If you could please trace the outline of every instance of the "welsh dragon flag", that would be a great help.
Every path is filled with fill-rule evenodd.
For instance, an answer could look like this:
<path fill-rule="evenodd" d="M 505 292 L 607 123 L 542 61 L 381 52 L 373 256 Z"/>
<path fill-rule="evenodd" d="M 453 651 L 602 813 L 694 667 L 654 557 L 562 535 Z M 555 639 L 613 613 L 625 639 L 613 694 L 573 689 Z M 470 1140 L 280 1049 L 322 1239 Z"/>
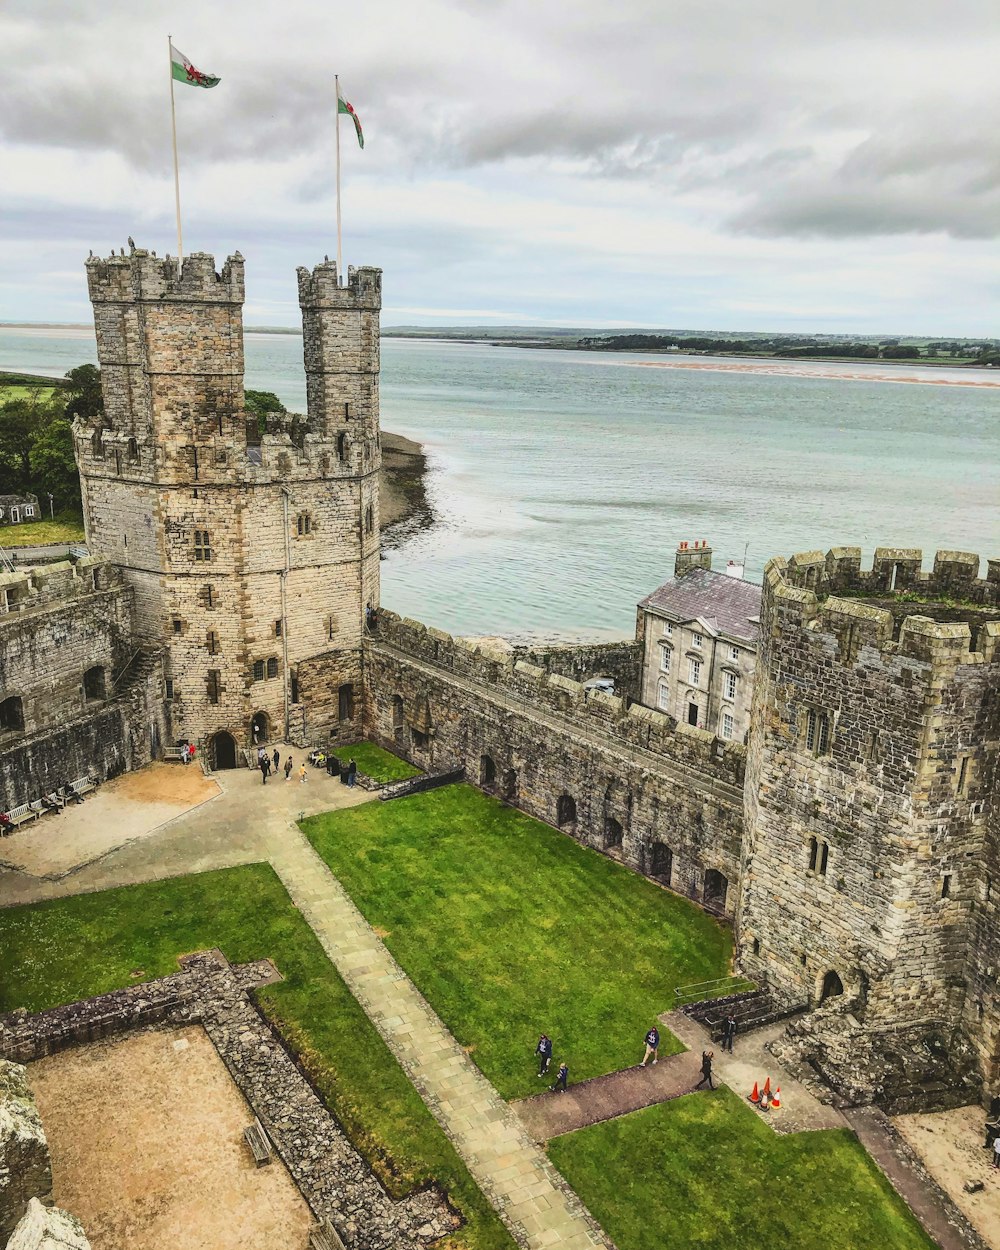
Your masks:
<path fill-rule="evenodd" d="M 219 84 L 220 78 L 200 71 L 180 52 L 170 43 L 170 50 L 173 79 L 196 87 L 211 88 Z"/>
<path fill-rule="evenodd" d="M 337 89 L 338 97 L 338 114 L 346 114 L 350 116 L 354 124 L 360 148 L 364 149 L 364 139 L 363 132 L 360 120 L 353 106 L 346 99 L 338 83 Z"/>

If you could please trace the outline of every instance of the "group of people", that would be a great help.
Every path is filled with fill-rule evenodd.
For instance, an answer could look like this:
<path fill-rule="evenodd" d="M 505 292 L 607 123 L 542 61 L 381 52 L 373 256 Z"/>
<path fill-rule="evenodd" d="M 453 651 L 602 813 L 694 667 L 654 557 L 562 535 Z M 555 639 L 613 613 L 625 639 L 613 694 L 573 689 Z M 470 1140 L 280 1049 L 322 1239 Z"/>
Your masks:
<path fill-rule="evenodd" d="M 273 749 L 273 754 L 269 754 L 267 748 L 260 746 L 258 750 L 258 766 L 262 775 L 262 784 L 266 784 L 272 771 L 278 776 L 281 757 L 278 748 Z M 285 759 L 284 768 L 285 783 L 289 783 L 294 767 L 293 757 L 290 755 Z M 307 779 L 307 772 L 304 762 L 298 770 L 298 774 L 300 783 L 305 783 Z"/>
<path fill-rule="evenodd" d="M 196 756 L 196 748 L 194 743 L 186 742 L 181 744 L 181 759 L 184 765 L 192 764 Z"/>
<path fill-rule="evenodd" d="M 539 1061 L 538 1078 L 543 1078 L 548 1075 L 553 1053 L 553 1043 L 549 1036 L 542 1032 L 535 1049 Z M 657 1063 L 660 1038 L 658 1027 L 654 1023 L 645 1035 L 645 1052 L 639 1067 Z M 702 1077 L 693 1088 L 698 1088 L 706 1084 L 714 1091 L 713 1070 L 714 1051 L 708 1050 L 702 1052 L 701 1069 Z M 565 1092 L 568 1085 L 568 1064 L 563 1061 L 559 1063 L 555 1083 L 549 1087 L 552 1092 Z M 728 1040 L 728 1050 L 732 1053 L 732 1043 L 736 1030 L 736 1019 L 730 1015 L 724 1035 L 724 1050 Z M 733 1027 L 729 1030 L 730 1021 Z"/>

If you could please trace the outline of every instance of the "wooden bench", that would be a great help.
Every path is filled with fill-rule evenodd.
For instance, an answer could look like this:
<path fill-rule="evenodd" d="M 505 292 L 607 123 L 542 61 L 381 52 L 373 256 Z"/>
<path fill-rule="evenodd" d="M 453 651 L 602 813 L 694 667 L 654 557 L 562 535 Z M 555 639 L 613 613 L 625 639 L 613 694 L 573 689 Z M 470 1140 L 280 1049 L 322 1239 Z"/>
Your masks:
<path fill-rule="evenodd" d="M 244 1139 L 250 1149 L 257 1167 L 261 1167 L 270 1163 L 272 1159 L 272 1148 L 264 1129 L 259 1120 L 255 1118 L 254 1123 L 244 1129 Z"/>
<path fill-rule="evenodd" d="M 12 825 L 16 827 L 27 821 L 37 819 L 39 813 L 28 803 L 9 809 L 6 814 Z"/>
<path fill-rule="evenodd" d="M 323 1220 L 310 1231 L 309 1250 L 346 1250 L 345 1244 L 330 1220 L 328 1218 Z"/>
<path fill-rule="evenodd" d="M 96 782 L 91 776 L 84 776 L 68 784 L 68 790 L 72 796 L 82 800 L 82 796 L 89 791 L 96 789 Z"/>
<path fill-rule="evenodd" d="M 60 811 L 64 808 L 66 800 L 56 792 L 51 792 L 34 801 L 29 805 L 38 815 L 39 817 L 50 811 Z"/>
<path fill-rule="evenodd" d="M 171 760 L 182 761 L 187 748 L 176 746 L 169 746 L 164 748 L 162 757 L 166 760 Z"/>

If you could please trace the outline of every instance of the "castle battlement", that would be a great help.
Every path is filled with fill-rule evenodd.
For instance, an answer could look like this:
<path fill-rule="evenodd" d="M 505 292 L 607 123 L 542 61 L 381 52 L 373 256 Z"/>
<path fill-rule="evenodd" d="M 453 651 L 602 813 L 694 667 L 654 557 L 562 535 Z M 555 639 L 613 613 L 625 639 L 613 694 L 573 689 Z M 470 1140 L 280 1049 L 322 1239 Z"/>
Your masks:
<path fill-rule="evenodd" d="M 243 304 L 245 296 L 244 260 L 239 251 L 228 257 L 220 273 L 216 269 L 214 257 L 206 253 L 192 253 L 185 257 L 182 265 L 175 257 L 158 258 L 153 252 L 134 248 L 127 254 L 112 255 L 107 258 L 89 257 L 86 266 L 90 299 L 94 304 L 189 300 L 195 302 Z"/>
<path fill-rule="evenodd" d="M 75 562 L 63 561 L 0 575 L 0 623 L 8 620 L 10 616 L 66 604 L 98 591 L 123 588 L 125 583 L 120 569 L 107 562 L 88 557 Z"/>
<path fill-rule="evenodd" d="M 348 267 L 348 280 L 346 286 L 341 286 L 336 262 L 327 260 L 315 266 L 311 272 L 306 267 L 298 267 L 297 272 L 300 307 L 379 310 L 381 306 L 382 269 L 372 267 Z"/>
<path fill-rule="evenodd" d="M 742 783 L 746 754 L 743 744 L 718 738 L 714 734 L 678 722 L 665 713 L 636 704 L 626 708 L 625 700 L 598 690 L 586 690 L 583 684 L 485 645 L 461 639 L 383 609 L 379 613 L 378 640 L 416 659 L 496 690 L 498 695 L 507 696 L 536 711 L 556 713 L 573 721 L 583 733 L 601 733 L 622 747 L 645 749 L 735 786 Z"/>
<path fill-rule="evenodd" d="M 814 590 L 821 597 L 843 591 L 874 597 L 912 593 L 919 597 L 940 597 L 960 599 L 986 606 L 1000 606 L 1000 558 L 987 560 L 987 577 L 979 579 L 981 557 L 974 553 L 951 550 L 939 550 L 935 553 L 932 571 L 922 572 L 923 554 L 921 549 L 885 547 L 875 548 L 871 569 L 862 570 L 862 553 L 860 547 L 834 547 L 825 554 L 818 550 L 799 553 L 782 562 L 786 582 L 801 588 Z"/>

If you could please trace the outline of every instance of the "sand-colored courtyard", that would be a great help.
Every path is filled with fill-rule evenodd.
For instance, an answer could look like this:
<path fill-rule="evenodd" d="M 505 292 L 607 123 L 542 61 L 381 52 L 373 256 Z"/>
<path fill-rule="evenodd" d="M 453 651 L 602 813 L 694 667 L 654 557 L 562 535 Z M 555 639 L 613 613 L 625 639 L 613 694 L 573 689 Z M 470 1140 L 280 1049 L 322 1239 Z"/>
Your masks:
<path fill-rule="evenodd" d="M 55 1202 L 79 1218 L 95 1250 L 246 1250 L 294 1250 L 307 1245 L 312 1215 L 280 1160 L 257 1169 L 241 1136 L 254 1117 L 203 1029 L 197 1026 L 176 1030 L 147 1032 L 77 1048 L 33 1063 L 28 1071 L 51 1148 Z"/>

